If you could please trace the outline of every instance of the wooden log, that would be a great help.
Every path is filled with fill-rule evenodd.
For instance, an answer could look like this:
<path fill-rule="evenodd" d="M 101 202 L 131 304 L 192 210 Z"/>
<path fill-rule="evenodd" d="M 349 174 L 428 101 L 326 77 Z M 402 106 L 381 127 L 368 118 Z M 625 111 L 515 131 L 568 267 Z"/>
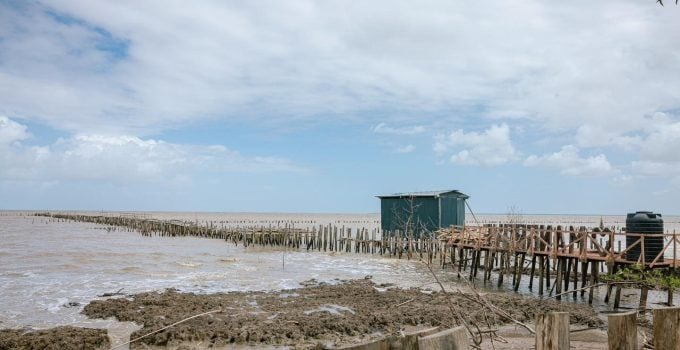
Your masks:
<path fill-rule="evenodd" d="M 680 350 L 680 307 L 670 307 L 653 310 L 653 341 L 655 350 Z"/>
<path fill-rule="evenodd" d="M 570 345 L 569 334 L 569 312 L 548 312 L 550 313 L 537 315 L 536 325 L 535 350 L 569 350 Z"/>
<path fill-rule="evenodd" d="M 637 312 L 629 312 L 625 313 L 608 314 L 608 342 L 610 350 L 637 350 Z"/>
<path fill-rule="evenodd" d="M 418 348 L 421 350 L 469 350 L 469 343 L 466 330 L 461 326 L 419 338 L 418 343 Z"/>

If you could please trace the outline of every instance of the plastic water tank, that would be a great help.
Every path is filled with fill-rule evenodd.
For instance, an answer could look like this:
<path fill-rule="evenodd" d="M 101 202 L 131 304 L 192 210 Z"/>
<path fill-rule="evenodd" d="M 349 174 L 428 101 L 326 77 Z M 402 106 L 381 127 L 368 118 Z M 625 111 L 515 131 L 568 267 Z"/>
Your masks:
<path fill-rule="evenodd" d="M 664 233 L 664 228 L 662 216 L 663 215 L 647 211 L 639 211 L 635 213 L 628 213 L 626 220 L 626 233 L 631 234 L 642 234 L 644 242 L 644 258 L 646 263 L 651 263 L 663 249 L 664 245 L 664 240 L 663 236 L 649 237 L 643 235 L 655 235 Z M 637 261 L 640 257 L 642 246 L 642 241 L 627 252 L 626 259 L 630 261 Z M 638 236 L 626 236 L 626 242 L 628 248 L 635 243 L 642 237 Z M 663 257 L 656 262 L 662 261 Z"/>

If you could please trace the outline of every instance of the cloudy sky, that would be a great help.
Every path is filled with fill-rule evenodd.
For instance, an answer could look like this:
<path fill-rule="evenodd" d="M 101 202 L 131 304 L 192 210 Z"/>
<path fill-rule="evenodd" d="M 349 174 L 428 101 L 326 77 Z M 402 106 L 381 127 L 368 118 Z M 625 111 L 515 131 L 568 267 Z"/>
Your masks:
<path fill-rule="evenodd" d="M 505 213 L 511 206 L 525 213 L 566 213 L 619 214 L 642 209 L 680 215 L 680 7 L 670 3 L 663 8 L 651 0 L 545 2 L 541 1 L 197 1 L 0 1 L 0 209 L 174 210 L 316 212 L 378 212 L 377 194 L 455 188 L 471 195 L 470 204 L 476 212 Z"/>

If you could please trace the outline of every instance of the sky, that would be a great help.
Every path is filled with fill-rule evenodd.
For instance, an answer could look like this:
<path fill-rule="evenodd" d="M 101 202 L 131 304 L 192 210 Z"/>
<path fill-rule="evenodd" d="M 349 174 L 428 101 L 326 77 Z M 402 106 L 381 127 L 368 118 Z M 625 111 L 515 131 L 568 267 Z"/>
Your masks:
<path fill-rule="evenodd" d="M 367 213 L 380 211 L 377 195 L 399 192 L 456 189 L 470 195 L 469 206 L 477 213 L 572 214 L 622 214 L 640 209 L 680 215 L 680 6 L 637 0 L 598 2 L 582 0 L 551 2 L 532 0 L 504 1 L 297 1 L 0 1 L 0 209 L 22 209 Z"/>

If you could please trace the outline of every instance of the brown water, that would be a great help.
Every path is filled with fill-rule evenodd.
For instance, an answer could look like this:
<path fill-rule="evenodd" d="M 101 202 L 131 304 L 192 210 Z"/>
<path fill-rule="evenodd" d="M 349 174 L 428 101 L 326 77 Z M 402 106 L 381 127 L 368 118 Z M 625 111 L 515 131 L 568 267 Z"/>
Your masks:
<path fill-rule="evenodd" d="M 369 275 L 378 283 L 394 283 L 406 287 L 433 286 L 433 280 L 422 264 L 417 262 L 357 254 L 290 251 L 272 248 L 245 248 L 214 239 L 145 237 L 133 232 L 110 231 L 98 225 L 70 222 L 59 222 L 43 217 L 35 217 L 16 212 L 0 212 L 0 328 L 44 328 L 60 325 L 71 325 L 107 328 L 125 333 L 132 326 L 108 320 L 89 320 L 79 314 L 83 306 L 101 294 L 119 291 L 130 294 L 145 291 L 169 288 L 201 293 L 256 290 L 278 290 L 298 287 L 300 282 L 313 278 L 332 283 L 340 280 L 362 278 Z M 378 229 L 379 214 L 359 214 L 195 213 L 121 213 L 130 215 L 237 226 L 292 225 L 299 228 L 331 224 L 348 227 Z M 566 216 L 524 215 L 521 220 L 531 223 L 598 226 L 601 216 Z M 605 226 L 625 226 L 625 216 L 602 216 Z M 637 307 L 636 290 L 624 291 L 623 306 Z M 453 287 L 461 286 L 452 271 L 448 270 L 439 277 Z M 507 220 L 506 215 L 477 215 L 477 221 L 490 222 Z M 677 230 L 680 217 L 665 217 L 667 230 Z M 597 291 L 595 303 L 599 309 L 608 309 L 602 302 L 604 287 Z M 665 301 L 665 293 L 651 292 L 650 303 Z M 525 276 L 521 293 L 530 293 L 526 288 L 527 280 Z M 487 287 L 494 289 L 495 282 Z"/>
<path fill-rule="evenodd" d="M 405 286 L 420 286 L 431 282 L 418 263 L 358 254 L 340 254 L 260 248 L 245 248 L 214 239 L 145 237 L 133 232 L 110 231 L 92 224 L 69 222 L 58 222 L 45 218 L 4 213 L 0 218 L 0 295 L 0 328 L 18 328 L 27 326 L 41 328 L 67 324 L 106 327 L 112 322 L 89 321 L 79 314 L 82 306 L 102 294 L 120 291 L 130 293 L 171 288 L 200 293 L 257 290 L 278 290 L 298 287 L 300 282 L 314 278 L 321 281 L 332 282 L 339 280 L 363 278 L 370 275 L 378 283 L 396 281 Z M 79 305 L 68 307 L 71 302 Z"/>

